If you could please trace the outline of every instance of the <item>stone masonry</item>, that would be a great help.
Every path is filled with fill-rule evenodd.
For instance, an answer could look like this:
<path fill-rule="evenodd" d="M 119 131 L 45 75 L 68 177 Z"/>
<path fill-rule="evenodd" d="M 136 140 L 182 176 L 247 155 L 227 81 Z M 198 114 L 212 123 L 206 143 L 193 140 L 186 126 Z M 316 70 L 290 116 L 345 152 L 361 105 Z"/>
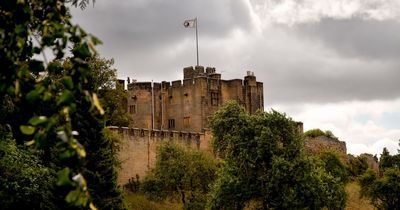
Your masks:
<path fill-rule="evenodd" d="M 180 145 L 194 149 L 198 149 L 211 154 L 212 153 L 210 143 L 211 136 L 210 132 L 199 133 L 178 131 L 160 130 L 153 130 L 134 128 L 120 128 L 112 126 L 108 128 L 115 134 L 116 134 L 121 141 L 119 155 L 119 159 L 121 162 L 118 178 L 118 183 L 121 185 L 128 183 L 129 179 L 138 175 L 142 181 L 149 170 L 154 167 L 156 160 L 156 156 L 157 148 L 162 144 L 166 142 L 173 142 Z"/>
<path fill-rule="evenodd" d="M 212 153 L 210 143 L 212 137 L 207 125 L 210 117 L 221 105 L 230 100 L 236 101 L 241 105 L 251 114 L 264 109 L 263 83 L 257 82 L 253 72 L 248 72 L 244 79 L 223 80 L 220 73 L 216 73 L 216 68 L 197 66 L 183 68 L 183 81 L 179 80 L 168 82 L 155 83 L 149 82 L 128 82 L 127 99 L 124 103 L 128 114 L 133 118 L 130 128 L 109 127 L 112 132 L 118 135 L 121 141 L 119 155 L 121 166 L 118 179 L 118 183 L 122 185 L 126 183 L 138 174 L 141 180 L 155 164 L 157 148 L 165 142 L 172 141 L 178 144 L 207 152 Z M 318 137 L 314 138 L 306 138 L 305 146 L 307 151 L 312 154 L 317 154 L 322 151 L 328 149 L 336 150 L 342 158 L 346 158 L 346 146 L 345 142 L 325 137 Z M 298 123 L 299 132 L 303 133 L 303 123 Z"/>
<path fill-rule="evenodd" d="M 151 168 L 155 166 L 157 148 L 164 142 L 172 141 L 181 145 L 211 153 L 210 141 L 212 137 L 207 127 L 210 116 L 224 103 L 230 100 L 238 101 L 249 113 L 254 113 L 258 110 L 264 110 L 263 83 L 257 82 L 253 72 L 248 72 L 244 79 L 223 80 L 220 73 L 216 73 L 216 68 L 197 66 L 183 68 L 183 81 L 179 80 L 168 82 L 164 81 L 160 83 L 128 81 L 127 99 L 126 104 L 128 113 L 132 118 L 131 128 L 124 128 L 110 127 L 111 131 L 117 134 L 121 140 L 119 155 L 121 163 L 121 168 L 119 172 L 118 183 L 123 184 L 127 183 L 129 179 L 138 175 L 142 179 Z"/>
<path fill-rule="evenodd" d="M 305 147 L 306 151 L 310 154 L 317 155 L 324 151 L 329 150 L 331 150 L 336 151 L 339 156 L 343 162 L 347 162 L 347 151 L 346 144 L 344 141 L 340 141 L 337 139 L 324 136 L 319 136 L 317 137 L 305 137 Z"/>
<path fill-rule="evenodd" d="M 259 109 L 264 110 L 263 83 L 257 82 L 253 72 L 248 72 L 244 79 L 223 80 L 220 73 L 216 73 L 216 68 L 197 66 L 195 67 L 187 67 L 183 69 L 183 81 L 179 80 L 168 82 L 155 83 L 147 82 L 133 82 L 128 85 L 128 98 L 127 102 L 128 112 L 133 118 L 132 127 L 138 128 L 162 130 L 170 130 L 192 132 L 203 132 L 207 127 L 209 117 L 218 109 L 218 107 L 229 100 L 233 100 L 244 106 L 249 113 L 254 113 Z"/>

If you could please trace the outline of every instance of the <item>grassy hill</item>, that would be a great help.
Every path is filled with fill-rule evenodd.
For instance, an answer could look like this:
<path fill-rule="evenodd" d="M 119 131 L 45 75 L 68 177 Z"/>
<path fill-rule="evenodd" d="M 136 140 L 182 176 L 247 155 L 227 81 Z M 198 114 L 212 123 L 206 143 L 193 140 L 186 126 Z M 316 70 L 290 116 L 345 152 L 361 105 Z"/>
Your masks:
<path fill-rule="evenodd" d="M 348 199 L 347 204 L 345 209 L 348 210 L 372 210 L 375 208 L 368 202 L 370 201 L 364 198 L 360 198 L 360 186 L 355 182 L 351 182 L 346 185 L 346 191 L 348 195 Z"/>
<path fill-rule="evenodd" d="M 149 200 L 146 196 L 139 193 L 135 193 L 126 195 L 127 201 L 131 210 L 163 210 L 167 209 L 172 210 L 179 210 L 183 207 L 181 204 L 175 201 L 170 201 L 158 202 Z M 374 208 L 369 202 L 369 200 L 360 198 L 360 186 L 355 182 L 349 182 L 346 187 L 346 191 L 349 197 L 347 203 L 346 210 L 373 210 Z"/>

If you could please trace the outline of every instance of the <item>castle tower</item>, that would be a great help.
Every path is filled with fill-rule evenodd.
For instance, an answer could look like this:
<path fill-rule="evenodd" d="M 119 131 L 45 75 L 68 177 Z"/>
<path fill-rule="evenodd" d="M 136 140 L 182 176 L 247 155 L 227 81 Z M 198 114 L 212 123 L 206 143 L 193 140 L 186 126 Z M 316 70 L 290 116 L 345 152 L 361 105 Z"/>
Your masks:
<path fill-rule="evenodd" d="M 145 82 L 133 82 L 128 85 L 128 101 L 127 99 L 128 112 L 133 118 L 132 126 L 138 128 L 146 128 L 160 130 L 173 130 L 187 132 L 203 132 L 207 127 L 210 116 L 224 103 L 230 100 L 234 100 L 246 108 L 249 113 L 253 114 L 259 109 L 263 110 L 263 83 L 257 82 L 253 72 L 247 72 L 247 76 L 243 80 L 239 79 L 229 80 L 221 80 L 221 74 L 217 73 L 215 68 L 198 66 L 195 67 L 187 67 L 183 69 L 183 81 L 179 80 L 168 82 L 155 83 Z"/>

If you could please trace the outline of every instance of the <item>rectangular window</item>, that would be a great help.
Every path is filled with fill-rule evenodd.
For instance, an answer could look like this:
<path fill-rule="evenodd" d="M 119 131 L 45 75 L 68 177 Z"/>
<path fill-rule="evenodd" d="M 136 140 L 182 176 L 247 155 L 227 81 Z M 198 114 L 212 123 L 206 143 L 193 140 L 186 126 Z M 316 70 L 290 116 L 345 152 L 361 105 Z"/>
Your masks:
<path fill-rule="evenodd" d="M 185 128 L 186 128 L 190 127 L 191 119 L 190 117 L 184 117 L 183 120 L 183 124 Z"/>
<path fill-rule="evenodd" d="M 129 108 L 129 113 L 132 114 L 136 114 L 136 105 L 130 105 Z"/>
<path fill-rule="evenodd" d="M 175 120 L 173 119 L 169 119 L 168 122 L 168 128 L 171 129 L 175 128 Z"/>
<path fill-rule="evenodd" d="M 218 106 L 219 102 L 219 94 L 216 92 L 211 92 L 211 105 L 214 106 Z"/>

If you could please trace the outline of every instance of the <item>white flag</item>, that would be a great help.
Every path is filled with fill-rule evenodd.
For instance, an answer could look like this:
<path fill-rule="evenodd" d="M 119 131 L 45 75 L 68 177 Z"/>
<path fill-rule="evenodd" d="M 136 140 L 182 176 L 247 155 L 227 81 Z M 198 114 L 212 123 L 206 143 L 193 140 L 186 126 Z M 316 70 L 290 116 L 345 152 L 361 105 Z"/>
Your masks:
<path fill-rule="evenodd" d="M 191 19 L 193 20 L 185 20 L 183 24 L 185 28 L 192 28 L 196 27 L 197 22 L 196 19 Z"/>

